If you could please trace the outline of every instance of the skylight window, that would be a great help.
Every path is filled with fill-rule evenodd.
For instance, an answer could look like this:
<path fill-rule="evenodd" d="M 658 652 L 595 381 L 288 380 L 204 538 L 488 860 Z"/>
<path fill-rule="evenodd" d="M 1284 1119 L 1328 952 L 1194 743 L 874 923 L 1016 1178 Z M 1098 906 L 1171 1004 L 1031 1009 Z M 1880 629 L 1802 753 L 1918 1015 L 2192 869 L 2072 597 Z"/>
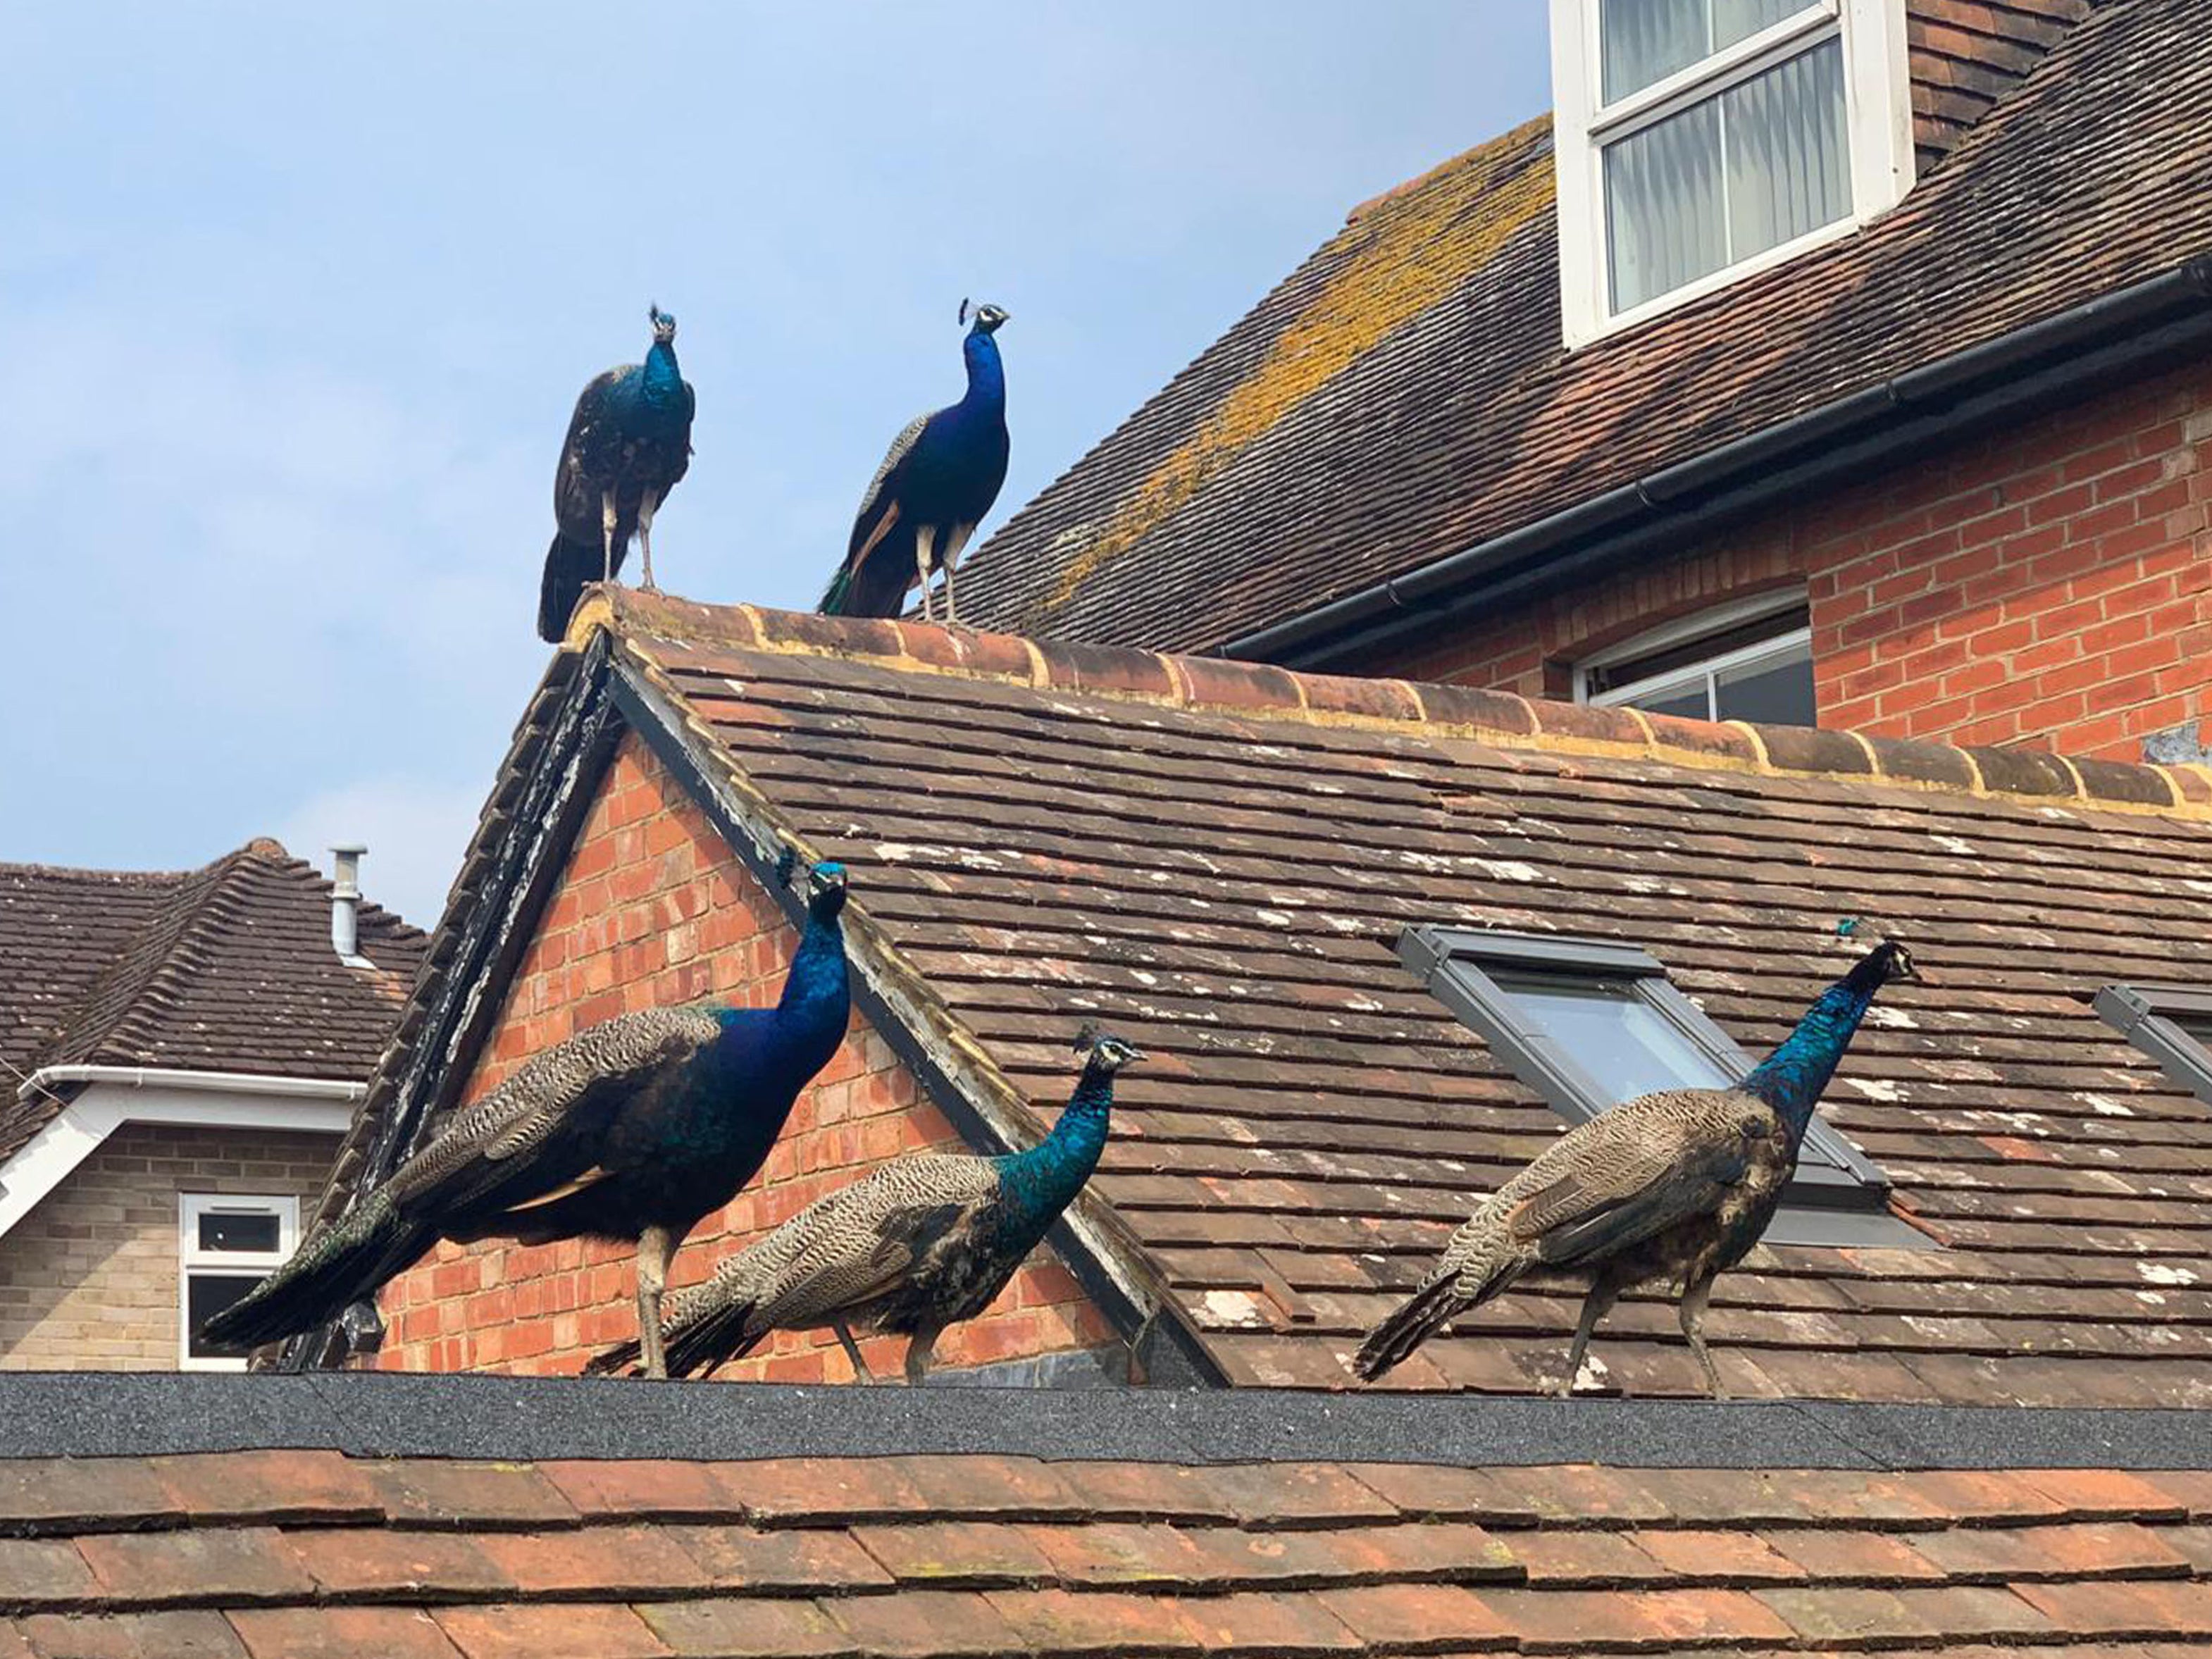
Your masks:
<path fill-rule="evenodd" d="M 1420 927 L 1407 929 L 1398 942 L 1401 961 L 1521 1079 L 1571 1122 L 1583 1121 L 1638 1095 L 1668 1088 L 1727 1088 L 1747 1074 L 1756 1063 L 1669 981 L 1663 965 L 1638 946 L 1588 939 Z M 1927 1248 L 1928 1239 L 1888 1214 L 1887 1177 L 1816 1114 L 1809 1127 L 1797 1170 L 1767 1237 L 1776 1243 Z"/>
<path fill-rule="evenodd" d="M 1649 712 L 1709 720 L 1742 720 L 1771 724 L 1812 726 L 1817 722 L 1809 612 L 1801 592 L 1766 596 L 1717 608 L 1656 629 L 1585 659 L 1576 665 L 1574 682 L 1577 700 L 1600 706 L 1630 706 Z"/>
<path fill-rule="evenodd" d="M 2153 1060 L 2178 1085 L 2212 1103 L 2212 986 L 2118 984 L 2106 987 L 2095 998 L 2096 1011 Z"/>
<path fill-rule="evenodd" d="M 1563 313 L 1569 344 L 1577 344 L 1838 235 L 1893 205 L 1911 183 L 1913 158 L 1902 0 L 1553 0 L 1553 60 Z"/>

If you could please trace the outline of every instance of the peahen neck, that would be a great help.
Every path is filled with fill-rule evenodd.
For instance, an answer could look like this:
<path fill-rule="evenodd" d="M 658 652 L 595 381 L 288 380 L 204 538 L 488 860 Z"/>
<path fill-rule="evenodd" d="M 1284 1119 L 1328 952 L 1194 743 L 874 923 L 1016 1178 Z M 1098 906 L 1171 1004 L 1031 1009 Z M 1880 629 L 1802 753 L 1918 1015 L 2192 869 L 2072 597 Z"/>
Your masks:
<path fill-rule="evenodd" d="M 1830 987 L 1814 1002 L 1790 1036 L 1746 1077 L 1739 1087 L 1766 1102 L 1790 1125 L 1793 1136 L 1801 1139 L 1814 1109 L 1869 1008 L 1880 980 L 1855 971 Z"/>
<path fill-rule="evenodd" d="M 1002 1178 L 1009 1195 L 1037 1219 L 1048 1223 L 1073 1200 L 1097 1166 L 1108 1137 L 1114 1090 L 1113 1073 L 1100 1067 L 1087 1067 L 1050 1133 L 1036 1146 L 1000 1160 Z"/>
<path fill-rule="evenodd" d="M 673 403 L 680 398 L 683 383 L 672 342 L 656 341 L 650 348 L 645 359 L 641 380 L 643 395 L 647 401 L 655 404 Z"/>
<path fill-rule="evenodd" d="M 971 331 L 966 337 L 963 349 L 968 374 L 968 386 L 962 407 L 985 414 L 1003 415 L 1005 402 L 1005 383 L 1002 361 L 994 336 L 979 329 Z"/>

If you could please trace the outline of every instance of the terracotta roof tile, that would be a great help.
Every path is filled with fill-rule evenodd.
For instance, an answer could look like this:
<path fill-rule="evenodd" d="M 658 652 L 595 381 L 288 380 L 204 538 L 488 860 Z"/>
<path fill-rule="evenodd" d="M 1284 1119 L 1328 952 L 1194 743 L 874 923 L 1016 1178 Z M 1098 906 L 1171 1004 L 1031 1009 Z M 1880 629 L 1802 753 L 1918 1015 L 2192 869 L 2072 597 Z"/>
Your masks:
<path fill-rule="evenodd" d="M 82 1518 L 95 1529 L 0 1540 L 0 1647 L 46 1655 L 464 1655 L 468 1659 L 660 1655 L 1077 1655 L 1794 1650 L 1897 1647 L 1917 1652 L 2081 1655 L 2077 1643 L 2212 1638 L 2212 1571 L 2199 1525 L 2166 1518 L 1989 1525 L 2045 1511 L 2055 1484 L 2070 1510 L 2175 1515 L 2201 1492 L 2202 1474 L 1904 1472 L 1435 1468 L 1389 1465 L 1034 1465 L 1074 1492 L 1103 1485 L 1133 1493 L 1172 1475 L 1224 1490 L 1335 1492 L 1324 1528 L 1277 1531 L 1280 1503 L 1109 1521 L 1077 1509 L 1045 1522 L 947 1521 L 917 1487 L 874 1480 L 885 1460 L 813 1458 L 821 1499 L 775 1531 L 753 1528 L 739 1505 L 756 1464 L 607 1463 L 595 1490 L 624 1495 L 618 1509 L 589 1502 L 535 1532 L 507 1530 L 512 1503 L 475 1503 L 467 1532 L 421 1530 L 416 1492 L 467 1491 L 486 1466 L 408 1462 L 404 1482 L 373 1462 L 319 1480 L 322 1489 L 386 1494 L 379 1510 L 307 1504 L 276 1525 L 215 1510 L 155 1518 L 117 1482 L 127 1513 Z M 1621 1530 L 1661 1491 L 1688 1499 L 1694 1515 Z M 699 1512 L 716 1489 L 732 1494 L 710 1517 L 664 1525 L 623 1518 L 633 1510 Z M 263 1484 L 278 1465 L 243 1454 L 240 1484 Z M 1003 1483 L 1007 1459 L 977 1459 L 979 1482 Z M 514 1464 L 508 1474 L 553 1488 L 549 1468 Z M 866 1491 L 875 1513 L 856 1522 L 851 1494 Z M 949 1479 L 963 1458 L 933 1459 Z M 198 1460 L 211 1476 L 230 1454 Z"/>
<path fill-rule="evenodd" d="M 1462 550 L 2103 295 L 2171 270 L 2212 245 L 2199 204 L 2212 184 L 2212 66 L 2193 0 L 2129 0 L 2092 9 L 2084 0 L 1911 0 L 1909 36 L 1923 178 L 1900 205 L 1860 232 L 1570 354 L 1561 346 L 1550 124 L 1539 119 L 1468 152 L 1364 209 L 1188 368 L 974 551 L 960 580 L 963 614 L 990 629 L 1183 650 L 1211 648 Z"/>

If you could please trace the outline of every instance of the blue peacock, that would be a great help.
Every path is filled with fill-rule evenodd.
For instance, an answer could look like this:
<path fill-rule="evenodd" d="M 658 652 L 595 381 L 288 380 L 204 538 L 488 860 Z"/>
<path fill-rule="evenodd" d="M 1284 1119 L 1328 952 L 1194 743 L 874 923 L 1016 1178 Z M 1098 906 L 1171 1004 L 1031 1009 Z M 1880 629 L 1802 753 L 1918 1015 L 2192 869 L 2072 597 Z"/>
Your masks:
<path fill-rule="evenodd" d="M 1496 1191 L 1453 1237 L 1437 1267 L 1409 1299 L 1370 1331 L 1352 1364 L 1358 1376 L 1370 1380 L 1390 1370 L 1454 1317 L 1504 1291 L 1526 1273 L 1572 1274 L 1590 1279 L 1559 1393 L 1570 1394 L 1595 1327 L 1625 1290 L 1650 1280 L 1672 1279 L 1682 1285 L 1679 1323 L 1716 1399 L 1726 1395 L 1701 1329 L 1714 1278 L 1742 1259 L 1766 1229 L 1791 1176 L 1814 1108 L 1877 992 L 1892 981 L 1919 978 L 1904 944 L 1884 939 L 1817 998 L 1790 1036 L 1733 1089 L 1662 1091 L 1634 1098 L 1571 1129 Z"/>
<path fill-rule="evenodd" d="M 1115 1074 L 1142 1056 L 1125 1042 L 1087 1030 L 1076 1041 L 1085 1063 L 1070 1099 L 1048 1136 L 1024 1151 L 994 1157 L 927 1154 L 899 1158 L 815 1203 L 719 1268 L 710 1281 L 672 1297 L 662 1333 L 668 1367 L 678 1376 L 706 1371 L 742 1356 L 776 1329 L 831 1328 L 861 1378 L 872 1382 L 853 1336 L 853 1327 L 909 1337 L 903 1368 L 909 1386 L 921 1383 L 943 1329 L 984 1311 L 1082 1188 L 1096 1167 L 1108 1136 Z M 591 1371 L 616 1370 L 639 1360 L 641 1346 L 635 1342 L 608 1350 L 590 1363 Z"/>
<path fill-rule="evenodd" d="M 636 1243 L 638 1308 L 648 1375 L 665 1375 L 659 1344 L 660 1297 L 672 1254 L 700 1218 L 740 1191 L 763 1164 L 800 1091 L 831 1059 L 846 1034 L 851 1003 L 842 915 L 848 879 L 841 864 L 816 864 L 806 876 L 806 922 L 776 1006 L 765 1011 L 714 1002 L 630 1012 L 588 1028 L 536 1057 L 450 1125 L 339 1220 L 312 1234 L 287 1263 L 204 1327 L 210 1344 L 244 1351 L 328 1322 L 410 1266 L 439 1240 L 510 1237 L 528 1243 L 583 1236 Z"/>
<path fill-rule="evenodd" d="M 988 303 L 977 305 L 963 347 L 969 384 L 959 403 L 915 419 L 897 435 L 868 487 L 851 532 L 847 556 L 818 604 L 823 614 L 892 618 L 901 615 L 908 590 L 920 585 L 924 619 L 931 618 L 930 579 L 935 568 L 944 570 L 945 622 L 957 624 L 952 575 L 957 559 L 1003 486 L 1010 454 L 1004 368 L 995 336 L 1010 314 Z M 959 316 L 965 322 L 971 312 L 963 299 Z"/>
<path fill-rule="evenodd" d="M 641 546 L 644 588 L 653 589 L 649 535 L 657 508 L 688 471 L 696 399 L 693 389 L 680 375 L 674 348 L 676 318 L 650 306 L 652 343 L 643 363 L 619 365 L 592 379 L 578 398 L 556 470 L 555 500 L 557 531 L 544 566 L 538 623 L 540 637 L 557 643 L 586 582 L 615 580 L 634 534 Z"/>

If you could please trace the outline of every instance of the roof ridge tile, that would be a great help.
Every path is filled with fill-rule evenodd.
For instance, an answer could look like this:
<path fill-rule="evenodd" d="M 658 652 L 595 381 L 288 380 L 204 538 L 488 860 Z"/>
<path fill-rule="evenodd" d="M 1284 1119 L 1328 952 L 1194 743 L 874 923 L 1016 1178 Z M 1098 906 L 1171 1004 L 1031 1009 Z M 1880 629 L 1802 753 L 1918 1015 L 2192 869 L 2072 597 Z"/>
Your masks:
<path fill-rule="evenodd" d="M 838 618 L 750 606 L 717 607 L 626 588 L 593 589 L 573 622 L 567 648 L 576 649 L 602 628 L 649 658 L 651 639 L 880 663 L 903 672 L 1012 681 L 1037 688 L 1184 708 L 1220 709 L 1313 724 L 1384 729 L 1424 728 L 1505 747 L 1568 754 L 1629 755 L 1699 769 L 1832 777 L 1904 787 L 2212 820 L 2212 768 L 2072 758 L 2032 749 L 1954 744 L 1825 728 L 1692 720 L 1432 683 L 1297 672 L 1264 663 L 957 629 L 910 621 Z"/>

